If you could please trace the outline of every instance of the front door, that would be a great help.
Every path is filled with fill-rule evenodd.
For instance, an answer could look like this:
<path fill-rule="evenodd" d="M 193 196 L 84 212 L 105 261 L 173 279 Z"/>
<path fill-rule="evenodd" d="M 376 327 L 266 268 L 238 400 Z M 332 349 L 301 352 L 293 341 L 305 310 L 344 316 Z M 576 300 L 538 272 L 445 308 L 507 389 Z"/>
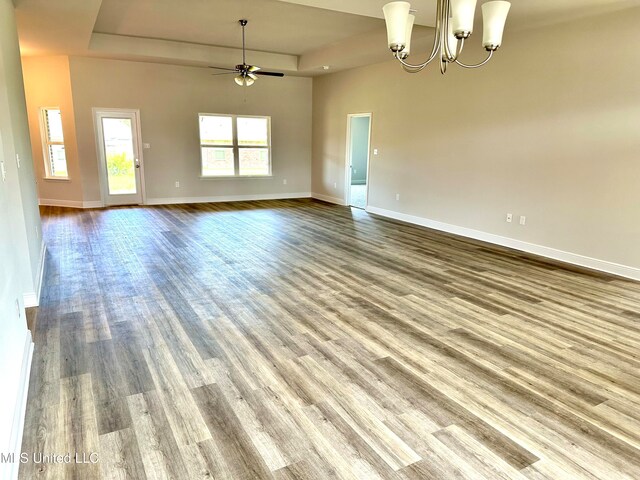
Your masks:
<path fill-rule="evenodd" d="M 143 189 L 138 112 L 134 110 L 96 110 L 95 114 L 96 130 L 99 155 L 102 196 L 105 205 L 137 205 L 143 203 Z"/>

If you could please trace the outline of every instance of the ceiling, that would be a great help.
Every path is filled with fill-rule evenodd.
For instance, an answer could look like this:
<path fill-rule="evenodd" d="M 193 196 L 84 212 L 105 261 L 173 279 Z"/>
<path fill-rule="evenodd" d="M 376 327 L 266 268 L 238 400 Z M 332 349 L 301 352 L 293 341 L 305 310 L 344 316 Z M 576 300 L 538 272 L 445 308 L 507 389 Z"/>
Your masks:
<path fill-rule="evenodd" d="M 381 6 L 389 0 L 15 0 L 22 55 L 81 55 L 199 66 L 233 66 L 241 60 L 241 31 L 237 22 L 241 17 L 249 20 L 246 33 L 248 61 L 268 69 L 278 69 L 294 75 L 312 75 L 324 73 L 323 65 L 329 65 L 332 71 L 383 61 L 389 57 Z M 640 6 L 640 0 L 511 0 L 512 8 L 507 26 L 506 37 L 520 30 L 631 7 Z M 416 47 L 425 47 L 432 33 L 436 0 L 412 0 L 412 7 L 417 9 L 417 27 L 414 34 Z"/>

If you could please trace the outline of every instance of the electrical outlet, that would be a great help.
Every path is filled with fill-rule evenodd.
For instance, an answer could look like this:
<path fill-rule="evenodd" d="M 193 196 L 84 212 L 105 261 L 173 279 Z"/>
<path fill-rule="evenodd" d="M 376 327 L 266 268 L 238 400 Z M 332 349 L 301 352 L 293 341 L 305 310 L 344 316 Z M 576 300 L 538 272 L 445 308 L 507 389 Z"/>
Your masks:
<path fill-rule="evenodd" d="M 283 185 L 287 185 L 287 179 L 283 179 Z"/>
<path fill-rule="evenodd" d="M 400 195 L 398 192 L 396 195 L 396 200 L 399 201 L 400 199 Z"/>
<path fill-rule="evenodd" d="M 151 147 L 150 143 L 143 143 L 143 149 L 150 149 Z"/>
<path fill-rule="evenodd" d="M 511 213 L 507 213 L 506 218 L 506 222 L 511 223 L 513 219 L 513 215 Z"/>
<path fill-rule="evenodd" d="M 16 154 L 16 157 L 17 167 L 20 168 L 20 158 L 19 154 Z"/>
<path fill-rule="evenodd" d="M 178 181 L 175 182 L 175 187 L 178 188 L 180 187 L 180 182 Z"/>
<path fill-rule="evenodd" d="M 373 152 L 374 155 L 378 155 L 378 149 L 374 149 Z"/>
<path fill-rule="evenodd" d="M 3 183 L 6 179 L 6 171 L 4 161 L 0 160 L 0 169 Z"/>
<path fill-rule="evenodd" d="M 526 225 L 526 217 L 524 216 L 520 216 L 520 225 Z"/>

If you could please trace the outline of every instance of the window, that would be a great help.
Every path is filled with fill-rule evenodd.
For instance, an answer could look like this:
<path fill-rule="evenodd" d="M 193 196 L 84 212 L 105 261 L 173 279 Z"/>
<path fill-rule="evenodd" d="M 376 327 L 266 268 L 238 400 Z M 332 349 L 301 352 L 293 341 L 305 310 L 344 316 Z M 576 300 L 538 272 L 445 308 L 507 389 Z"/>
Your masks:
<path fill-rule="evenodd" d="M 59 108 L 41 108 L 41 130 L 42 134 L 46 176 L 48 178 L 60 178 L 64 179 L 68 178 L 68 172 L 65 151 L 63 131 L 61 117 L 61 113 Z"/>
<path fill-rule="evenodd" d="M 202 176 L 209 177 L 240 176 L 269 176 L 271 172 L 270 151 L 270 117 L 255 117 L 228 115 L 199 114 L 202 170 Z"/>

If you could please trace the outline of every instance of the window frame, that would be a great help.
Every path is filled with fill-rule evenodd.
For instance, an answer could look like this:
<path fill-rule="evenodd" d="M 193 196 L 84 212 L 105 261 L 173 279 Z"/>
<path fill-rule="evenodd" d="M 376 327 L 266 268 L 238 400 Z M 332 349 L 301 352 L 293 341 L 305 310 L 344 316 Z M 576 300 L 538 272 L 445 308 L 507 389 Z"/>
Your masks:
<path fill-rule="evenodd" d="M 260 115 L 222 114 L 200 112 L 198 115 L 198 133 L 200 145 L 200 179 L 221 179 L 244 178 L 269 178 L 273 177 L 272 170 L 272 153 L 271 130 L 271 116 Z M 232 118 L 232 145 L 221 145 L 203 144 L 200 131 L 200 119 L 205 116 L 222 117 Z M 205 147 L 232 148 L 234 160 L 234 175 L 204 175 L 204 167 L 203 148 Z M 267 120 L 267 146 L 263 146 L 239 145 L 237 121 L 238 118 L 258 118 Z M 266 149 L 268 152 L 268 173 L 261 175 L 240 175 L 240 153 L 241 149 Z"/>
<path fill-rule="evenodd" d="M 45 174 L 44 178 L 47 180 L 53 180 L 66 181 L 70 180 L 68 158 L 67 160 L 66 151 L 64 127 L 62 123 L 62 109 L 58 106 L 44 106 L 39 109 L 39 114 L 41 138 L 43 150 L 43 157 L 45 169 Z M 60 145 L 64 148 L 65 154 L 65 162 L 67 169 L 67 176 L 53 175 L 51 169 L 50 145 Z M 50 140 L 47 112 L 51 110 L 58 110 L 60 114 L 62 134 L 62 142 Z"/>

